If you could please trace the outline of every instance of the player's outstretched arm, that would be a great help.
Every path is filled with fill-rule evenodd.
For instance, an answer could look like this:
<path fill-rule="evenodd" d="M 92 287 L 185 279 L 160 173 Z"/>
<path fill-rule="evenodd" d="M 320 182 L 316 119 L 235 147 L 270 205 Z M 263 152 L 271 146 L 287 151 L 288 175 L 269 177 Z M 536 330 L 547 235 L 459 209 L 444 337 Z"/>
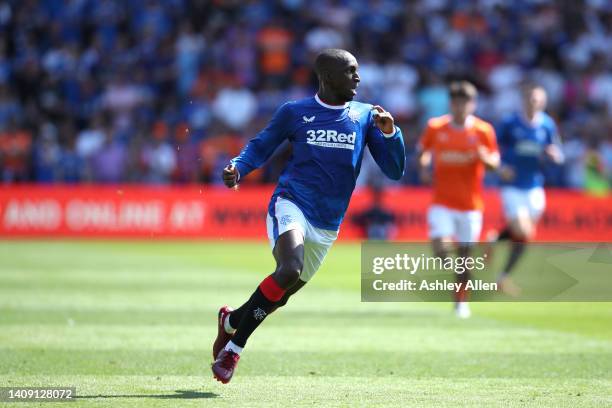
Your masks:
<path fill-rule="evenodd" d="M 398 180 L 403 176 L 405 169 L 405 150 L 402 132 L 394 123 L 393 116 L 378 105 L 373 108 L 372 120 L 373 124 L 369 129 L 367 137 L 367 143 L 372 156 L 385 175 L 394 180 Z"/>
<path fill-rule="evenodd" d="M 288 138 L 291 131 L 291 112 L 290 103 L 286 103 L 277 110 L 268 124 L 257 136 L 250 140 L 241 152 L 239 156 L 231 160 L 230 165 L 223 169 L 223 179 L 225 184 L 229 187 L 234 187 L 244 177 L 255 169 L 260 167 L 264 164 L 283 141 Z"/>

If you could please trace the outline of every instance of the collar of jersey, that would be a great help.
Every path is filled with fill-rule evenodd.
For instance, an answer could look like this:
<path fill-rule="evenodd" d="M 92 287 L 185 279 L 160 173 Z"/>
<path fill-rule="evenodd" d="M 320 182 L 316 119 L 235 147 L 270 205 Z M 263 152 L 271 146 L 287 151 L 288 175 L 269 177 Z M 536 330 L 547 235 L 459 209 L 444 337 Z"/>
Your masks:
<path fill-rule="evenodd" d="M 452 116 L 450 119 L 450 126 L 455 129 L 465 129 L 470 128 L 473 126 L 475 119 L 476 118 L 472 115 L 468 115 L 466 118 L 463 126 L 459 126 L 455 124 L 452 120 Z"/>
<path fill-rule="evenodd" d="M 349 102 L 347 102 L 343 105 L 330 105 L 324 102 L 319 98 L 318 94 L 315 94 L 315 100 L 322 106 L 326 108 L 333 109 L 344 109 L 348 107 L 349 106 Z"/>
<path fill-rule="evenodd" d="M 539 126 L 543 123 L 544 119 L 544 117 L 543 112 L 537 112 L 534 117 L 534 121 L 530 121 L 527 117 L 527 116 L 523 109 L 520 115 L 520 119 L 531 128 Z"/>

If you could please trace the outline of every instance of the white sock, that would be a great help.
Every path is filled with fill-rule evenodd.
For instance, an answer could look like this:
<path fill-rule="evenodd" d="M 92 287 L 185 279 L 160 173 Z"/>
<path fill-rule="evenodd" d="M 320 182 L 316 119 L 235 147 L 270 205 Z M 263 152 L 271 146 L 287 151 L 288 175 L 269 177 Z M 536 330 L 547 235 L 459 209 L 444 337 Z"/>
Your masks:
<path fill-rule="evenodd" d="M 231 341 L 229 341 L 225 347 L 224 349 L 227 351 L 232 351 L 237 354 L 239 354 L 242 352 L 243 348 L 236 345 Z"/>
<path fill-rule="evenodd" d="M 229 316 L 224 320 L 224 330 L 229 334 L 233 334 L 236 330 L 230 324 L 229 319 L 230 321 Z"/>

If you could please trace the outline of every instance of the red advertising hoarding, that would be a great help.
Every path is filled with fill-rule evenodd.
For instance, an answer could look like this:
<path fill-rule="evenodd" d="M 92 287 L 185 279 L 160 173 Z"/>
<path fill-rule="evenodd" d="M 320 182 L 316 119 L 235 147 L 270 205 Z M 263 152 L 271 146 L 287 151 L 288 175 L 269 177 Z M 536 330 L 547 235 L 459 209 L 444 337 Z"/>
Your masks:
<path fill-rule="evenodd" d="M 265 216 L 272 187 L 244 187 L 237 191 L 229 190 L 223 187 L 197 186 L 181 187 L 119 186 L 27 186 L 0 187 L 0 238 L 53 237 L 168 238 L 247 239 L 265 239 Z M 548 190 L 547 195 L 547 210 L 539 226 L 537 239 L 541 241 L 612 241 L 612 197 L 598 198 L 574 191 Z M 427 240 L 426 212 L 430 197 L 429 189 L 418 188 L 393 188 L 385 191 L 384 204 L 396 217 L 397 231 L 393 239 L 407 241 Z M 363 231 L 352 222 L 352 216 L 366 209 L 372 203 L 369 191 L 357 190 L 353 197 L 339 237 L 344 240 L 363 239 Z M 485 228 L 500 227 L 502 223 L 500 201 L 496 189 L 485 192 Z"/>

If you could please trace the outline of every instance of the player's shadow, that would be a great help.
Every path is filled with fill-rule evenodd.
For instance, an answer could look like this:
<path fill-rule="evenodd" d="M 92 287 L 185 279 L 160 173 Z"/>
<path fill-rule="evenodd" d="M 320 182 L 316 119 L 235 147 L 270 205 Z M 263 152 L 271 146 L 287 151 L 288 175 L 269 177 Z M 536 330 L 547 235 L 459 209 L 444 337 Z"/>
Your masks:
<path fill-rule="evenodd" d="M 219 395 L 211 392 L 202 392 L 190 390 L 176 390 L 174 394 L 135 394 L 113 395 L 88 395 L 76 396 L 75 399 L 99 399 L 122 398 L 145 398 L 168 399 L 206 399 L 219 397 L 217 396 Z"/>

